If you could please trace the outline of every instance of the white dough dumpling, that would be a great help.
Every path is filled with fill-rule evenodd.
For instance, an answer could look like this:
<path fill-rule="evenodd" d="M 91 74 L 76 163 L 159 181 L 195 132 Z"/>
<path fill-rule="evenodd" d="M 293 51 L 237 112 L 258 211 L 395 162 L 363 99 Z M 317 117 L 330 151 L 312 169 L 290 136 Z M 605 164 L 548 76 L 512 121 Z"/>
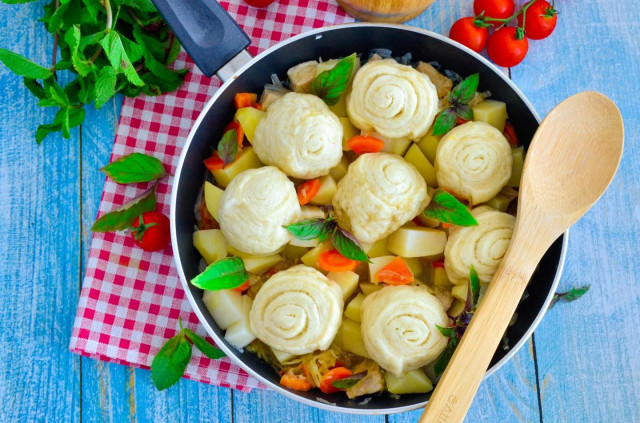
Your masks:
<path fill-rule="evenodd" d="M 438 144 L 436 155 L 436 177 L 439 186 L 454 193 L 459 197 L 466 199 L 473 205 L 488 201 L 501 191 L 511 178 L 513 160 L 510 145 L 502 133 L 491 125 L 481 122 L 468 122 L 453 129 L 443 136 Z"/>
<path fill-rule="evenodd" d="M 347 97 L 347 111 L 350 121 L 361 130 L 372 131 L 389 138 L 401 138 L 416 139 L 425 135 L 432 123 L 439 108 L 439 101 L 436 88 L 427 75 L 419 72 L 410 66 L 399 64 L 394 59 L 384 59 L 367 63 L 356 73 L 351 90 Z"/>
<path fill-rule="evenodd" d="M 227 187 L 220 201 L 219 212 L 219 221 L 220 227 L 226 239 L 231 246 L 243 252 L 255 255 L 269 255 L 290 241 L 291 236 L 283 226 L 299 220 L 301 210 L 294 185 L 281 170 L 272 166 L 246 170 L 234 178 Z"/>
<path fill-rule="evenodd" d="M 252 144 L 255 152 L 264 164 L 276 166 L 290 176 L 303 179 L 310 179 L 325 175 L 340 162 L 342 155 L 342 142 L 343 128 L 339 119 L 319 97 L 310 94 L 294 93 L 289 93 L 271 104 L 263 119 L 258 123 Z"/>
<path fill-rule="evenodd" d="M 250 314 L 250 325 L 257 338 L 272 348 L 291 354 L 298 355 L 318 350 L 327 350 L 339 329 L 344 303 L 340 286 L 313 268 L 303 265 L 298 265 L 277 273 L 267 280 L 255 297 Z"/>
<path fill-rule="evenodd" d="M 487 205 L 473 209 L 471 213 L 477 221 L 479 225 L 466 227 L 454 226 L 450 228 L 449 236 L 445 248 L 445 270 L 450 281 L 456 284 L 466 284 L 469 279 L 469 275 L 471 264 L 475 268 L 481 283 L 488 284 L 491 280 L 510 243 L 515 223 L 515 217 L 509 214 L 497 211 Z"/>
<path fill-rule="evenodd" d="M 447 338 L 440 333 L 436 326 L 447 327 L 449 319 L 440 301 L 422 286 L 403 285 L 399 286 L 388 286 L 365 297 L 361 309 L 361 327 L 364 344 L 368 353 L 381 367 L 399 377 L 409 371 L 422 367 L 437 358 L 447 345 Z"/>
<path fill-rule="evenodd" d="M 357 239 L 362 242 L 372 243 L 387 236 L 421 212 L 429 202 L 425 180 L 412 165 L 396 155 L 384 153 L 369 153 L 362 155 L 349 166 L 347 173 L 338 184 L 338 188 L 333 200 L 334 212 L 342 228 L 352 232 Z"/>

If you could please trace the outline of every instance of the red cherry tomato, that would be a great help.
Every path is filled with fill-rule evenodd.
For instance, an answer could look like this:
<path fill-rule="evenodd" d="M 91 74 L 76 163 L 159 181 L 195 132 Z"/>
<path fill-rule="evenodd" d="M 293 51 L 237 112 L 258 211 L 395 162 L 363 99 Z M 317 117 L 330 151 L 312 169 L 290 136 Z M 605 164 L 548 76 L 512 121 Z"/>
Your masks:
<path fill-rule="evenodd" d="M 143 213 L 132 222 L 131 234 L 136 244 L 146 251 L 155 251 L 163 249 L 170 242 L 170 223 L 168 218 L 162 213 L 155 211 L 151 211 Z"/>
<path fill-rule="evenodd" d="M 528 40 L 522 35 L 518 35 L 518 31 L 513 27 L 503 27 L 493 33 L 489 40 L 487 49 L 489 57 L 493 62 L 500 66 L 507 67 L 512 67 L 522 62 L 528 51 Z"/>
<path fill-rule="evenodd" d="M 550 3 L 544 0 L 532 0 L 531 4 L 524 15 L 524 26 L 525 34 L 528 38 L 537 40 L 546 38 L 554 31 L 557 21 L 557 13 L 558 13 Z M 523 13 L 517 16 L 518 26 L 522 27 L 523 23 Z"/>
<path fill-rule="evenodd" d="M 247 4 L 251 6 L 260 8 L 265 7 L 274 2 L 274 0 L 244 0 Z"/>
<path fill-rule="evenodd" d="M 474 17 L 466 17 L 460 19 L 453 24 L 450 30 L 449 37 L 454 40 L 464 45 L 477 52 L 481 52 L 484 48 L 487 42 L 488 36 L 488 29 L 480 23 L 476 21 Z"/>
<path fill-rule="evenodd" d="M 515 8 L 515 4 L 513 0 L 475 0 L 473 7 L 474 12 L 477 16 L 484 12 L 484 16 L 499 19 L 506 19 L 513 15 Z"/>

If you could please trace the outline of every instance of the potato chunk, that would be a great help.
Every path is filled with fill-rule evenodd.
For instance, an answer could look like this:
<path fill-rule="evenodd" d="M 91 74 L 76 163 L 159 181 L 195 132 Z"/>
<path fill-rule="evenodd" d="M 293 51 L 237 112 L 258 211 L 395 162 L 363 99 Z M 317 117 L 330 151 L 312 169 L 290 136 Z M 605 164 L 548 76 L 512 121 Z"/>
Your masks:
<path fill-rule="evenodd" d="M 368 354 L 362 338 L 360 323 L 354 321 L 348 318 L 344 318 L 341 325 L 342 339 L 342 346 L 344 350 L 361 356 L 366 358 L 370 358 Z"/>
<path fill-rule="evenodd" d="M 410 163 L 415 167 L 425 180 L 428 186 L 434 187 L 437 186 L 436 172 L 433 166 L 420 149 L 417 144 L 412 144 L 404 156 L 406 161 Z"/>
<path fill-rule="evenodd" d="M 205 203 L 207 210 L 217 222 L 219 219 L 219 205 L 224 191 L 211 183 L 205 180 L 204 189 L 204 195 Z"/>
<path fill-rule="evenodd" d="M 437 229 L 418 227 L 405 227 L 400 228 L 390 235 L 387 248 L 393 253 L 403 257 L 428 257 L 442 254 L 447 241 L 447 237 L 445 232 Z"/>
<path fill-rule="evenodd" d="M 243 258 L 244 265 L 247 272 L 254 274 L 259 275 L 263 273 L 281 261 L 282 261 L 282 257 L 278 254 L 266 256 L 252 256 Z"/>
<path fill-rule="evenodd" d="M 252 107 L 245 107 L 237 110 L 234 119 L 238 121 L 245 135 L 249 142 L 253 142 L 256 127 L 258 123 L 264 116 L 265 112 Z"/>
<path fill-rule="evenodd" d="M 357 273 L 350 271 L 346 271 L 342 272 L 329 272 L 327 275 L 328 278 L 334 281 L 340 285 L 343 294 L 343 298 L 345 301 L 353 295 L 358 286 L 359 276 Z"/>
<path fill-rule="evenodd" d="M 193 244 L 208 265 L 227 256 L 227 242 L 221 230 L 217 229 L 211 229 L 209 230 L 198 230 L 193 233 Z"/>
<path fill-rule="evenodd" d="M 402 377 L 398 377 L 387 371 L 384 376 L 388 391 L 393 394 L 425 393 L 429 392 L 433 389 L 433 385 L 431 381 L 421 369 L 416 369 L 406 373 Z"/>
<path fill-rule="evenodd" d="M 487 123 L 493 126 L 501 132 L 503 133 L 507 117 L 507 112 L 506 103 L 500 101 L 487 99 L 472 107 L 474 117 L 473 121 L 479 121 Z"/>
<path fill-rule="evenodd" d="M 263 166 L 252 147 L 244 147 L 234 162 L 227 165 L 224 168 L 212 171 L 214 177 L 217 184 L 221 187 L 226 187 L 235 176 L 244 171 L 250 169 L 258 168 Z"/>
<path fill-rule="evenodd" d="M 310 203 L 318 205 L 330 205 L 335 194 L 337 190 L 337 186 L 335 181 L 330 174 L 321 177 L 320 180 L 321 185 L 316 195 L 311 199 Z"/>
<path fill-rule="evenodd" d="M 349 302 L 345 310 L 344 315 L 348 318 L 353 320 L 357 322 L 361 322 L 360 312 L 361 312 L 362 301 L 364 300 L 365 296 L 364 294 L 360 293 Z"/>
<path fill-rule="evenodd" d="M 239 292 L 228 289 L 224 290 L 212 291 L 204 291 L 203 298 L 203 302 L 215 321 L 221 329 L 226 329 L 243 318 L 243 301 L 242 296 Z"/>
<path fill-rule="evenodd" d="M 242 307 L 242 318 L 238 321 L 234 323 L 227 329 L 224 337 L 230 344 L 238 348 L 243 348 L 255 339 L 256 337 L 250 328 L 249 317 L 250 312 L 253 301 L 249 296 L 243 295 L 242 298 L 243 302 Z"/>

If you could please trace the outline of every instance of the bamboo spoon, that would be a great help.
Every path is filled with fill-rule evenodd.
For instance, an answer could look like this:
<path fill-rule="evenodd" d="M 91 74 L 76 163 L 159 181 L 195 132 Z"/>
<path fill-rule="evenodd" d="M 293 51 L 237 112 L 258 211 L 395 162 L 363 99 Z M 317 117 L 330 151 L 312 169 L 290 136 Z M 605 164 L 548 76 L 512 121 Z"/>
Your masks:
<path fill-rule="evenodd" d="M 455 423 L 462 422 L 480 383 L 536 266 L 551 244 L 586 212 L 598 200 L 613 178 L 622 155 L 624 132 L 622 119 L 616 105 L 604 95 L 594 92 L 582 92 L 567 99 L 554 108 L 538 128 L 528 149 L 522 177 L 516 224 L 510 245 L 452 358 L 420 418 L 419 423 Z"/>

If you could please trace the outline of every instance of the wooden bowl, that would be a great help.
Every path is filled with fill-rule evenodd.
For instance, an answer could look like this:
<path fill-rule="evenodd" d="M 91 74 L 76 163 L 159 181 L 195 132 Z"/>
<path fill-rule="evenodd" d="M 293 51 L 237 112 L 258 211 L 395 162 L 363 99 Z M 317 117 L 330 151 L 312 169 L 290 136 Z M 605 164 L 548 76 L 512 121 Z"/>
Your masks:
<path fill-rule="evenodd" d="M 422 13 L 426 8 L 432 4 L 435 0 L 337 0 L 338 4 L 350 15 L 362 21 L 400 23 L 410 20 Z"/>

